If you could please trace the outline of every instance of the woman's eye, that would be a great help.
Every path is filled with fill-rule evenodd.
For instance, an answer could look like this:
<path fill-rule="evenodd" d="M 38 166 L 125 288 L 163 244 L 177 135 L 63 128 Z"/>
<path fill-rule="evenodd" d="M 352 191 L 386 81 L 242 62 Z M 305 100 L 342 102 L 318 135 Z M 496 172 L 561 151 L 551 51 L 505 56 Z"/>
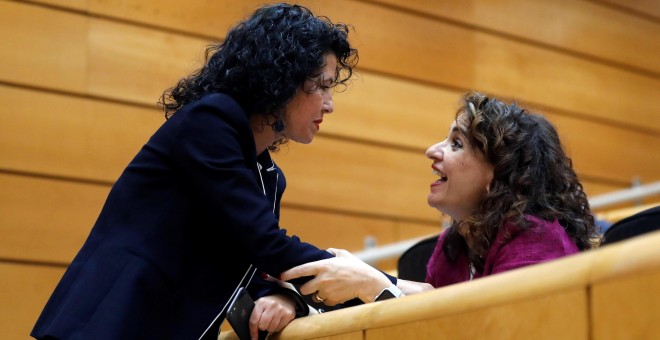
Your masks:
<path fill-rule="evenodd" d="M 460 140 L 458 139 L 452 139 L 451 147 L 454 149 L 458 149 L 462 148 L 462 144 Z"/>
<path fill-rule="evenodd" d="M 316 85 L 316 91 L 324 93 L 328 91 L 330 88 L 330 86 L 325 85 L 318 83 Z"/>

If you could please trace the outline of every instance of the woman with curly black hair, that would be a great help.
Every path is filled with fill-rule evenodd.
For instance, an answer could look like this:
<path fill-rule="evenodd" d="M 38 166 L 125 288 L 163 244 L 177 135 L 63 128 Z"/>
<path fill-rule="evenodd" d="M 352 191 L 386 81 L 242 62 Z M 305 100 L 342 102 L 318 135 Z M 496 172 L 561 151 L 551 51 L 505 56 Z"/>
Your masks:
<path fill-rule="evenodd" d="M 32 332 L 35 338 L 118 339 L 183 339 L 216 338 L 229 302 L 240 286 L 248 286 L 249 293 L 257 301 L 250 322 L 252 336 L 257 336 L 257 330 L 278 331 L 297 315 L 304 315 L 306 306 L 296 295 L 261 277 L 278 276 L 283 270 L 308 262 L 329 258 L 333 255 L 288 235 L 278 225 L 280 200 L 286 184 L 283 174 L 268 154 L 289 140 L 305 144 L 312 141 L 326 115 L 333 112 L 332 90 L 347 83 L 357 62 L 357 51 L 349 45 L 347 26 L 313 14 L 301 5 L 275 4 L 261 7 L 250 17 L 231 28 L 223 42 L 208 48 L 206 65 L 164 93 L 161 102 L 167 119 L 131 162 L 113 187 L 89 237 L 61 280 Z"/>
<path fill-rule="evenodd" d="M 431 183 L 428 204 L 453 218 L 452 226 L 439 236 L 433 255 L 427 265 L 426 283 L 400 280 L 394 285 L 373 269 L 344 250 L 334 249 L 337 258 L 302 265 L 282 273 L 282 279 L 291 279 L 302 276 L 317 276 L 300 287 L 303 293 L 317 292 L 329 303 L 338 303 L 355 296 L 366 302 L 418 292 L 494 274 L 576 253 L 591 248 L 597 234 L 587 198 L 572 166 L 571 160 L 563 150 L 557 133 L 552 124 L 541 115 L 529 113 L 515 104 L 507 104 L 479 93 L 470 92 L 465 95 L 446 139 L 428 148 L 426 155 L 432 162 L 433 173 L 440 178 Z"/>

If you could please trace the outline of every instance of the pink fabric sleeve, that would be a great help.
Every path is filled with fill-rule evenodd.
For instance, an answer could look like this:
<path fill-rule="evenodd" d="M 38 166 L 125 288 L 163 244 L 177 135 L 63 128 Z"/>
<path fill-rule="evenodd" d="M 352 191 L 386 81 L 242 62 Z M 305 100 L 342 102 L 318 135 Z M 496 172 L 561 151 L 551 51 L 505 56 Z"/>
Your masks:
<path fill-rule="evenodd" d="M 499 232 L 488 254 L 484 268 L 483 276 L 494 274 L 542 262 L 577 253 L 579 250 L 576 245 L 557 221 L 547 222 L 532 216 L 527 216 L 528 221 L 532 223 L 530 228 L 515 233 L 516 228 L 507 223 L 504 229 L 511 232 L 508 240 L 506 232 Z"/>

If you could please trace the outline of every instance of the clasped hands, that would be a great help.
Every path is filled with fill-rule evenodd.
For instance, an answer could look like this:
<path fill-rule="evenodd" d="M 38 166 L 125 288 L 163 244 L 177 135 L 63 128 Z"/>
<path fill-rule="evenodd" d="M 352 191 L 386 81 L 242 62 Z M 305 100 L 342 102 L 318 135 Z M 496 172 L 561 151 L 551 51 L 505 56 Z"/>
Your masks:
<path fill-rule="evenodd" d="M 356 298 L 366 303 L 373 302 L 376 296 L 384 289 L 392 284 L 385 275 L 349 252 L 342 249 L 331 248 L 327 250 L 336 257 L 303 264 L 281 273 L 281 280 L 288 281 L 299 277 L 310 276 L 315 277 L 299 287 L 300 293 L 304 295 L 315 294 L 311 297 L 317 302 L 322 302 L 326 305 L 331 306 Z"/>

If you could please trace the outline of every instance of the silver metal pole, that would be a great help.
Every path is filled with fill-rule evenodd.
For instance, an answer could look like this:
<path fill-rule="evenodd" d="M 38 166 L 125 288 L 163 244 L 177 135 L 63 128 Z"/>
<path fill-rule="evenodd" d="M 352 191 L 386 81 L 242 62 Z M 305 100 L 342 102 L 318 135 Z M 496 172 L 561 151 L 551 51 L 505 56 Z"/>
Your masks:
<path fill-rule="evenodd" d="M 660 181 L 648 184 L 634 187 L 628 189 L 620 190 L 605 194 L 596 196 L 590 199 L 590 206 L 592 209 L 596 209 L 626 201 L 638 199 L 657 194 L 660 194 Z"/>

